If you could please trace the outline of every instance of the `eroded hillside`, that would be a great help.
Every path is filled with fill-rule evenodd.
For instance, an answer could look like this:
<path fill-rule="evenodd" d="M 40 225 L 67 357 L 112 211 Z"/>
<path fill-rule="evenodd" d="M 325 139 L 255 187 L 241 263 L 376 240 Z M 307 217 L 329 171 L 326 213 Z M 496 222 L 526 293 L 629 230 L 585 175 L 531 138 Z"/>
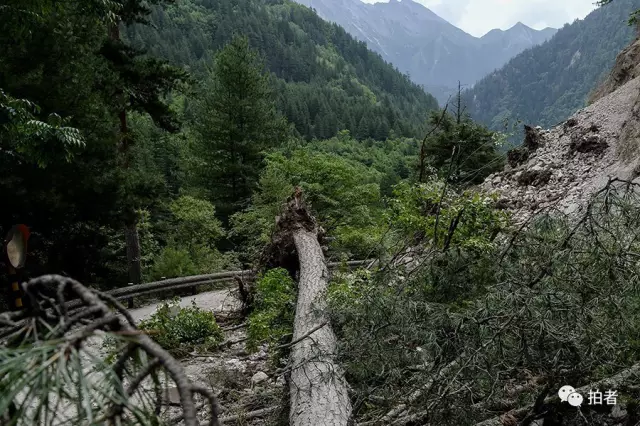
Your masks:
<path fill-rule="evenodd" d="M 539 128 L 528 128 L 524 144 L 508 154 L 508 164 L 504 171 L 489 176 L 482 186 L 485 190 L 498 193 L 500 205 L 515 211 L 516 215 L 524 217 L 539 209 L 555 208 L 567 213 L 574 212 L 596 190 L 604 186 L 609 179 L 634 180 L 639 174 L 637 151 L 638 147 L 638 109 L 640 105 L 640 78 L 633 78 L 586 108 L 579 111 L 563 123 L 549 130 Z"/>

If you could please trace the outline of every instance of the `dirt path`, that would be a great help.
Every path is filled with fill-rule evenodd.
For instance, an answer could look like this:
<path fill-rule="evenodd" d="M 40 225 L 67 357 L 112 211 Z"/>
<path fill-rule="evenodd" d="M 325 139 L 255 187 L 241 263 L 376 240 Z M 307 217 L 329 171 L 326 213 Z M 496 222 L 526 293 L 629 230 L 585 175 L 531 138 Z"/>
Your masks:
<path fill-rule="evenodd" d="M 198 294 L 194 296 L 187 296 L 180 299 L 180 307 L 191 307 L 193 300 L 199 308 L 217 313 L 233 311 L 240 309 L 240 302 L 232 289 L 225 289 L 223 290 L 211 291 Z M 158 302 L 140 308 L 129 310 L 136 322 L 140 321 L 147 318 L 155 312 L 157 308 L 162 302 Z"/>

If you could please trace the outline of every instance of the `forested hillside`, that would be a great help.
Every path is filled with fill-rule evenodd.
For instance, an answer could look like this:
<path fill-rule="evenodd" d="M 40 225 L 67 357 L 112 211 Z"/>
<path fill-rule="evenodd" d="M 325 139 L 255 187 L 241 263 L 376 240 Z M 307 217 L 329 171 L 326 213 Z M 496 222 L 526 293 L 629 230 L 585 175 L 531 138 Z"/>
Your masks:
<path fill-rule="evenodd" d="M 638 379 L 640 372 L 640 218 L 639 161 L 621 166 L 618 151 L 637 152 L 640 77 L 635 79 L 550 132 L 528 128 L 526 144 L 505 156 L 513 168 L 503 171 L 505 136 L 469 119 L 460 98 L 443 110 L 428 111 L 434 101 L 337 27 L 322 22 L 306 8 L 289 3 L 242 0 L 212 2 L 145 0 L 5 0 L 0 8 L 0 236 L 6 237 L 0 270 L 0 423 L 19 426 L 154 425 L 342 426 L 435 425 L 449 426 L 560 425 L 632 425 L 640 418 Z M 152 285 L 163 300 L 197 286 L 228 286 L 196 296 L 205 305 L 185 307 L 193 298 L 132 310 L 119 303 L 120 297 L 146 303 L 150 285 L 126 285 L 161 280 Z M 587 394 L 616 391 L 618 404 L 587 404 Z M 560 388 L 585 396 L 580 408 L 558 397 Z M 502 192 L 486 193 L 480 184 L 488 177 Z M 588 203 L 582 210 L 559 210 L 578 201 Z M 341 129 L 344 118 L 353 119 L 354 129 Z M 336 126 L 323 122 L 335 114 Z"/>
<path fill-rule="evenodd" d="M 633 29 L 626 25 L 630 13 L 640 6 L 639 0 L 619 0 L 595 10 L 584 19 L 566 25 L 548 42 L 525 51 L 514 58 L 503 67 L 483 79 L 465 93 L 465 101 L 473 118 L 495 129 L 502 129 L 506 119 L 512 124 L 518 120 L 547 127 L 562 121 L 578 109 L 585 106 L 589 94 L 610 70 L 616 56 L 632 39 Z"/>
<path fill-rule="evenodd" d="M 417 136 L 428 111 L 437 107 L 436 100 L 372 52 L 363 43 L 356 41 L 339 26 L 325 22 L 309 9 L 289 1 L 235 0 L 231 1 L 185 0 L 167 8 L 155 8 L 150 18 L 152 26 L 137 26 L 129 28 L 128 35 L 135 45 L 147 48 L 149 52 L 179 65 L 187 65 L 195 76 L 201 76 L 217 50 L 229 42 L 234 34 L 245 34 L 248 38 L 252 47 L 258 50 L 265 61 L 267 69 L 275 75 L 275 87 L 278 108 L 305 138 L 327 138 L 336 135 L 338 130 L 347 129 L 358 139 L 368 138 L 384 139 L 392 129 L 398 136 Z"/>
<path fill-rule="evenodd" d="M 255 252 L 266 240 L 280 205 L 296 184 L 302 187 L 318 209 L 332 240 L 334 256 L 365 256 L 374 248 L 385 218 L 385 197 L 393 196 L 395 183 L 415 178 L 422 146 L 421 170 L 424 176 L 434 160 L 440 165 L 456 160 L 470 180 L 476 180 L 500 167 L 499 160 L 472 177 L 468 174 L 493 151 L 487 143 L 493 136 L 463 117 L 422 139 L 435 103 L 431 97 L 339 28 L 322 21 L 308 9 L 292 3 L 263 3 L 251 1 L 198 3 L 186 1 L 147 10 L 142 3 L 133 2 L 113 17 L 108 5 L 99 0 L 86 5 L 43 1 L 26 6 L 17 1 L 3 10 L 0 74 L 0 189 L 12 205 L 0 211 L 0 231 L 5 234 L 13 224 L 23 223 L 31 228 L 30 259 L 25 275 L 60 272 L 106 287 L 120 286 L 122 282 L 209 272 L 253 262 Z M 460 130 L 467 133 L 468 148 L 451 157 Z M 431 142 L 442 149 L 432 153 L 425 146 Z M 150 51 L 139 50 L 144 41 Z M 172 64 L 154 55 L 164 55 Z"/>

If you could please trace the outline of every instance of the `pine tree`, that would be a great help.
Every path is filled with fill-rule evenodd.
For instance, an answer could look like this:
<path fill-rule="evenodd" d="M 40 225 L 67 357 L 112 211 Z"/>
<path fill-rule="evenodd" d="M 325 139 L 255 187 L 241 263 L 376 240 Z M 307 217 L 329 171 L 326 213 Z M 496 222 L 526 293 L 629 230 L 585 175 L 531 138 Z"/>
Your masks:
<path fill-rule="evenodd" d="M 278 145 L 285 139 L 287 132 L 286 121 L 276 113 L 275 104 L 264 67 L 256 52 L 250 48 L 247 37 L 236 37 L 216 55 L 215 66 L 202 90 L 202 94 L 197 107 L 197 120 L 194 124 L 198 138 L 199 153 L 204 163 L 200 174 L 203 185 L 224 220 L 245 205 L 257 183 L 262 161 L 262 152 L 266 149 Z"/>
<path fill-rule="evenodd" d="M 156 124 L 169 131 L 177 131 L 178 127 L 173 113 L 164 101 L 163 96 L 169 93 L 186 76 L 182 71 L 155 58 L 141 58 L 144 52 L 131 47 L 122 40 L 120 32 L 120 24 L 146 23 L 147 17 L 151 12 L 148 5 L 162 3 L 166 0 L 152 0 L 148 2 L 137 0 L 120 0 L 115 19 L 108 25 L 108 39 L 100 51 L 118 78 L 113 88 L 113 106 L 118 116 L 119 128 L 119 147 L 123 155 L 123 166 L 125 173 L 129 173 L 130 157 L 130 147 L 133 142 L 127 120 L 128 111 L 137 111 L 149 114 Z M 129 282 L 136 284 L 141 282 L 140 244 L 137 227 L 138 217 L 136 211 L 139 206 L 139 201 L 135 195 L 135 187 L 144 186 L 144 182 L 137 182 L 134 176 L 132 188 L 127 185 L 127 198 L 130 202 L 124 206 L 124 218 Z"/>
<path fill-rule="evenodd" d="M 442 176 L 450 181 L 461 185 L 476 184 L 482 182 L 485 177 L 503 167 L 503 158 L 496 150 L 493 139 L 494 133 L 482 125 L 474 122 L 466 115 L 445 114 L 433 112 L 429 119 L 429 125 L 437 130 L 427 138 L 424 148 L 424 154 L 430 161 L 430 165 L 441 172 Z"/>
<path fill-rule="evenodd" d="M 370 135 L 369 131 L 370 123 L 367 118 L 366 114 L 365 112 L 360 120 L 357 128 L 356 135 L 357 139 L 361 139 L 359 140 L 366 139 Z"/>

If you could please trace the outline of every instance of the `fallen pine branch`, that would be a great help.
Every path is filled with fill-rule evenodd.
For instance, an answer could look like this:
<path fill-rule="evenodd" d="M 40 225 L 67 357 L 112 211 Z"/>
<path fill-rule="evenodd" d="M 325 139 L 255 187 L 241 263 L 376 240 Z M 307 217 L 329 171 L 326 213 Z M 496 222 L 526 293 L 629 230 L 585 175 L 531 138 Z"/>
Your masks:
<path fill-rule="evenodd" d="M 247 327 L 247 323 L 245 322 L 246 323 L 242 323 L 235 326 L 231 326 L 226 328 L 222 328 L 222 331 L 225 332 L 235 331 L 236 330 Z"/>
<path fill-rule="evenodd" d="M 412 404 L 424 395 L 424 393 L 430 391 L 435 382 L 455 369 L 460 366 L 467 354 L 463 352 L 455 359 L 441 369 L 423 385 L 418 389 L 411 393 L 403 403 L 399 404 L 380 419 L 358 423 L 358 426 L 362 426 L 385 425 L 392 424 L 393 420 L 404 414 L 406 412 L 408 404 Z M 503 330 L 509 326 L 516 316 L 512 315 L 493 336 L 493 337 L 478 348 L 474 352 L 466 361 L 462 367 L 466 366 L 473 357 L 491 345 L 496 338 Z"/>
<path fill-rule="evenodd" d="M 241 414 L 226 416 L 219 419 L 221 425 L 231 424 L 246 420 L 263 417 L 276 411 L 281 407 L 277 406 L 273 406 L 265 408 L 248 412 Z M 168 420 L 168 425 L 177 425 L 183 420 L 183 416 L 180 414 Z M 195 408 L 199 411 L 205 408 L 205 403 L 199 405 Z"/>
<path fill-rule="evenodd" d="M 289 343 L 280 345 L 275 348 L 277 349 L 282 349 L 291 347 L 305 339 L 318 330 L 328 324 L 326 321 L 318 325 L 304 335 L 293 341 Z"/>
<path fill-rule="evenodd" d="M 631 379 L 638 379 L 640 376 L 640 362 L 614 376 L 586 385 L 576 389 L 577 392 L 584 395 L 593 389 L 619 389 L 623 384 Z M 515 418 L 516 420 L 524 418 L 534 407 L 534 403 L 527 406 L 515 409 L 501 415 L 479 422 L 474 426 L 504 426 L 503 417 Z M 553 403 L 559 403 L 558 395 L 554 394 L 544 399 L 544 404 Z"/>
<path fill-rule="evenodd" d="M 151 409 L 138 396 L 143 392 L 142 385 L 145 380 L 157 378 L 156 370 L 161 368 L 175 385 L 185 425 L 190 426 L 198 425 L 194 394 L 201 394 L 207 399 L 211 414 L 208 424 L 212 426 L 219 425 L 217 401 L 211 390 L 201 388 L 191 382 L 181 364 L 145 333 L 141 333 L 127 309 L 112 295 L 89 289 L 73 279 L 57 275 L 44 275 L 23 284 L 23 291 L 31 309 L 22 312 L 25 320 L 17 334 L 11 331 L 12 339 L 4 348 L 2 362 L 11 362 L 17 355 L 29 359 L 31 352 L 25 352 L 20 348 L 31 348 L 36 351 L 44 350 L 49 360 L 59 359 L 64 363 L 51 370 L 47 370 L 47 363 L 34 374 L 25 375 L 22 369 L 29 368 L 30 362 L 15 363 L 13 374 L 19 374 L 24 378 L 17 382 L 8 374 L 3 375 L 1 386 L 6 388 L 8 380 L 17 387 L 14 394 L 9 393 L 3 394 L 1 404 L 7 406 L 16 403 L 16 396 L 23 390 L 33 392 L 32 403 L 39 404 L 33 413 L 24 410 L 21 414 L 28 423 L 51 424 L 51 413 L 55 412 L 56 421 L 64 421 L 72 418 L 86 416 L 89 409 L 98 423 L 119 424 L 139 409 Z M 92 354 L 85 343 L 95 336 L 111 333 L 112 337 L 120 339 L 125 335 L 127 344 L 110 369 L 106 360 Z M 82 389 L 82 406 L 60 404 L 61 399 L 68 398 L 68 392 L 61 387 L 49 388 L 43 385 L 50 377 L 68 384 L 67 388 L 77 387 Z M 92 390 L 101 379 L 117 390 L 117 397 L 106 402 L 103 398 L 104 392 Z M 79 300 L 83 305 L 83 312 L 71 315 L 67 307 L 67 297 Z M 83 368 L 86 359 L 92 364 L 93 368 Z M 123 381 L 129 382 L 126 390 L 122 385 Z M 137 368 L 128 368 L 127 363 Z M 40 359 L 39 351 L 34 353 Z M 8 328 L 13 328 L 9 322 Z"/>
<path fill-rule="evenodd" d="M 223 425 L 251 419 L 263 417 L 267 415 L 275 412 L 281 408 L 278 406 L 274 406 L 265 408 L 241 414 L 223 417 L 220 419 Z"/>

